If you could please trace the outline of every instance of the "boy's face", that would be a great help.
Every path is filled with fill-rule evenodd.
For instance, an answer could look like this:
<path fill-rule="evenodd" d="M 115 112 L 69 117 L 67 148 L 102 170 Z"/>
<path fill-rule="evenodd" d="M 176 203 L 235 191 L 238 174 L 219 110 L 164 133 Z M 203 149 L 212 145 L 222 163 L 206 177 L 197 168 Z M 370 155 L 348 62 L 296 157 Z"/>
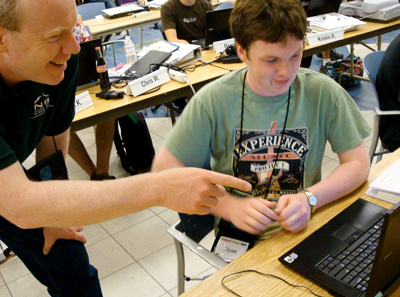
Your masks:
<path fill-rule="evenodd" d="M 3 64 L 0 70 L 2 76 L 6 83 L 12 86 L 22 81 L 28 80 L 51 85 L 55 85 L 61 82 L 64 77 L 64 72 L 67 66 L 66 62 L 70 59 L 71 54 L 78 54 L 80 47 L 71 31 L 77 22 L 77 13 L 74 1 L 70 0 L 39 1 L 19 0 L 22 6 L 22 10 L 29 16 L 22 21 L 20 31 L 14 33 L 0 27 L 0 32 L 3 38 L 2 48 L 1 52 Z"/>
<path fill-rule="evenodd" d="M 238 43 L 237 48 L 238 54 L 242 61 L 246 63 L 248 70 L 246 80 L 253 91 L 262 96 L 272 97 L 284 94 L 289 88 L 296 76 L 301 63 L 303 48 L 303 40 L 299 40 L 289 35 L 285 43 L 269 43 L 259 40 L 251 44 L 248 51 L 244 50 Z"/>

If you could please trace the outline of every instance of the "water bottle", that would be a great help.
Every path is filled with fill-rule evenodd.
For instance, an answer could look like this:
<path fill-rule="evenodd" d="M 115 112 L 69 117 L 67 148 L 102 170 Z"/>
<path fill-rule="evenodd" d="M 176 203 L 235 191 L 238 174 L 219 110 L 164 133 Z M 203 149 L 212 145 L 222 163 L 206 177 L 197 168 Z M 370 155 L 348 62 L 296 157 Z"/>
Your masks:
<path fill-rule="evenodd" d="M 103 91 L 111 89 L 111 85 L 109 81 L 109 79 L 107 65 L 106 61 L 103 56 L 100 47 L 95 48 L 97 56 L 96 65 L 96 69 L 99 76 L 101 90 Z"/>
<path fill-rule="evenodd" d="M 125 39 L 124 48 L 125 46 L 126 57 L 127 63 L 128 65 L 132 65 L 137 61 L 137 57 L 135 49 L 135 46 L 133 42 L 130 38 L 130 36 L 126 36 Z"/>

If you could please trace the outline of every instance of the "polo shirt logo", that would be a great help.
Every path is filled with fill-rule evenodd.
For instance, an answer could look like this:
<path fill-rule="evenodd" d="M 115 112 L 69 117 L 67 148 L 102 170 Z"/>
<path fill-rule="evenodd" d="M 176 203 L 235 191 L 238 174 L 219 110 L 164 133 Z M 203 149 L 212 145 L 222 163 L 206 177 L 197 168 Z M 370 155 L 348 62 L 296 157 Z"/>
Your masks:
<path fill-rule="evenodd" d="M 195 17 L 190 17 L 188 18 L 183 18 L 183 22 L 186 23 L 190 23 L 198 21 L 197 20 L 197 18 Z"/>
<path fill-rule="evenodd" d="M 33 114 L 32 119 L 39 117 L 45 113 L 45 112 L 49 107 L 49 100 L 50 102 L 49 95 L 47 94 L 42 94 L 41 96 L 37 97 L 37 98 L 34 102 L 33 110 Z"/>

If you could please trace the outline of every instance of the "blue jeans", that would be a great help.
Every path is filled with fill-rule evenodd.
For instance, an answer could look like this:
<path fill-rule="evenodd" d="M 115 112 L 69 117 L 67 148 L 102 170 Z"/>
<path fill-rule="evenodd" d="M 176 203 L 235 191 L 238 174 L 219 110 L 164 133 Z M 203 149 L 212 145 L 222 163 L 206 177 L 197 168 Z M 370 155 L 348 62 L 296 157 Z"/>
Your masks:
<path fill-rule="evenodd" d="M 116 0 L 114 3 L 114 0 L 90 0 L 86 2 L 104 2 L 106 6 L 106 8 L 111 8 L 115 7 L 120 6 L 120 0 Z"/>
<path fill-rule="evenodd" d="M 83 243 L 73 240 L 64 240 L 60 239 L 56 241 L 48 255 L 44 255 L 42 251 L 44 243 L 43 231 L 41 228 L 35 229 L 20 229 L 0 216 L 0 238 L 22 261 L 39 282 L 46 286 L 50 295 L 56 297 L 72 296 L 87 297 L 101 297 L 102 295 L 97 270 L 89 263 L 89 259 Z"/>

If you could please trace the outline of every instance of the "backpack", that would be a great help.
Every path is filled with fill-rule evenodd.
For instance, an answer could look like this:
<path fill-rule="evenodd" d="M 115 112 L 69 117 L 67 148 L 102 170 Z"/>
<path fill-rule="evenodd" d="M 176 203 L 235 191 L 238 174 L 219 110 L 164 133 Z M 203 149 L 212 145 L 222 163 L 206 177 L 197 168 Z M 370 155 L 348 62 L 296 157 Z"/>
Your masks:
<path fill-rule="evenodd" d="M 147 171 L 150 167 L 155 154 L 155 152 L 149 131 L 143 113 L 139 112 L 135 112 L 133 113 L 116 119 L 115 126 L 114 142 L 116 147 L 117 153 L 120 157 L 121 163 L 126 172 L 132 175 L 138 174 L 141 171 Z"/>
<path fill-rule="evenodd" d="M 339 75 L 344 72 L 346 73 L 350 73 L 351 67 L 351 57 L 349 54 L 346 58 L 340 59 L 326 64 L 327 68 L 327 75 L 333 79 L 337 82 L 339 82 Z M 360 57 L 353 56 L 354 62 L 354 75 L 363 77 L 364 70 L 363 63 Z M 341 83 L 341 87 L 348 88 L 360 84 L 361 80 L 359 79 L 355 79 L 351 77 L 347 76 L 342 76 Z"/>

